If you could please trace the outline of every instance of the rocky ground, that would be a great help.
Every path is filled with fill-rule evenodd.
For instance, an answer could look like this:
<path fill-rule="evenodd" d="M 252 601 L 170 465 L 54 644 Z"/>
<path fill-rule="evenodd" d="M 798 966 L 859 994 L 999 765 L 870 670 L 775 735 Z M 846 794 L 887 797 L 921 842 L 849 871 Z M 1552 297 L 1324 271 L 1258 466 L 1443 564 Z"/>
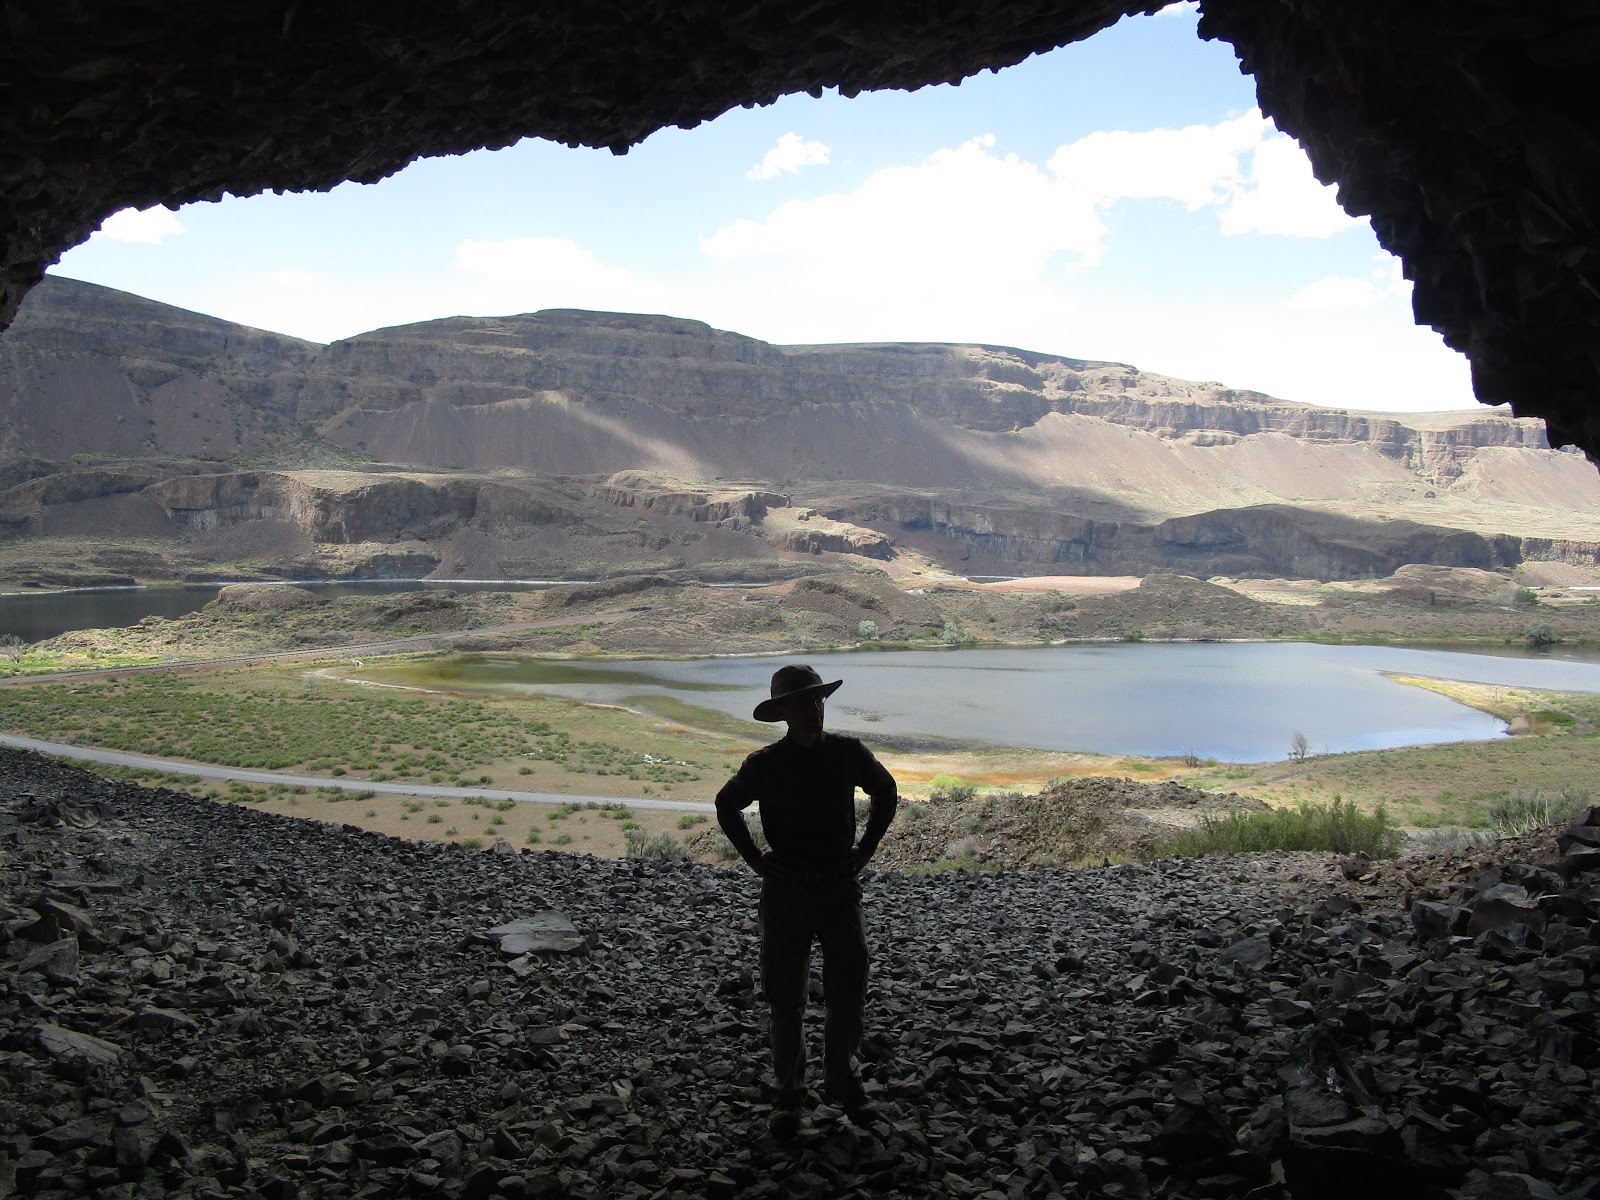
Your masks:
<path fill-rule="evenodd" d="M 1175 782 L 1147 783 L 1099 776 L 1054 781 L 1037 794 L 1001 793 L 966 799 L 936 791 L 929 802 L 906 802 L 880 848 L 878 864 L 897 870 L 949 860 L 969 860 L 991 870 L 1042 865 L 1052 866 L 1147 857 L 1180 830 L 1197 826 L 1202 816 L 1268 810 L 1265 802 L 1236 794 L 1201 791 Z"/>
<path fill-rule="evenodd" d="M 1600 1195 L 1595 974 L 1600 965 L 1599 827 L 1514 847 L 1551 867 L 1462 859 L 1387 867 L 1302 856 L 928 877 L 875 873 L 865 885 L 877 953 L 863 1073 L 880 1115 L 863 1128 L 820 1106 L 792 1146 L 765 1137 L 762 1005 L 754 989 L 756 881 L 747 873 L 693 864 L 474 851 L 420 844 L 117 784 L 28 755 L 0 755 L 0 1195 L 93 1196 L 1211 1196 L 1587 1197 Z M 576 932 L 541 935 L 510 945 L 490 929 L 558 911 Z"/>

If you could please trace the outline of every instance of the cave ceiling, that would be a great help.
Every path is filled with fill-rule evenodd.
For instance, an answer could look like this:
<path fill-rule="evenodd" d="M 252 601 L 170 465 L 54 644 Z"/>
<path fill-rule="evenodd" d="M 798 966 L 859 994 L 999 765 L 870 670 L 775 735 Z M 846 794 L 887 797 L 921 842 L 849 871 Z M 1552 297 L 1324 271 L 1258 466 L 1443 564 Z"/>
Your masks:
<path fill-rule="evenodd" d="M 460 0 L 381 5 L 368 0 L 6 0 L 0 4 L 0 328 L 46 267 L 118 209 L 379 180 L 419 156 L 455 154 L 531 136 L 622 151 L 664 125 L 693 126 L 738 105 L 765 104 L 786 93 L 839 87 L 846 93 L 948 82 L 1089 36 L 1125 15 L 1163 7 L 1134 0 L 623 0 L 608 1 Z M 1404 261 L 1417 317 L 1470 357 L 1478 399 L 1546 419 L 1552 443 L 1600 451 L 1600 0 L 1406 0 L 1203 0 L 1201 35 L 1228 41 L 1256 82 L 1262 110 L 1303 145 L 1350 213 L 1370 217 L 1380 241 Z"/>

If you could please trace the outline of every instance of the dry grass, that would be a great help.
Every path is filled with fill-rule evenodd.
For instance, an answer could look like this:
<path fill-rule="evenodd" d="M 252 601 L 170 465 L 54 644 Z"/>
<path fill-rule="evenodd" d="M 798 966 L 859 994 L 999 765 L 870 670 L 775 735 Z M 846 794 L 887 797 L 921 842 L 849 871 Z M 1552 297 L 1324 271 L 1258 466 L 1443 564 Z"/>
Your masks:
<path fill-rule="evenodd" d="M 1341 799 L 1369 811 L 1383 804 L 1403 824 L 1420 828 L 1447 826 L 1489 828 L 1491 804 L 1505 795 L 1539 789 L 1561 792 L 1600 776 L 1600 738 L 1593 731 L 1600 718 L 1600 695 L 1552 692 L 1397 676 L 1397 681 L 1416 684 L 1509 720 L 1520 716 L 1528 720 L 1530 734 L 1485 741 L 1313 756 L 1303 761 L 1201 768 L 1184 780 L 1192 786 L 1234 790 L 1282 807 L 1306 802 L 1323 807 Z"/>

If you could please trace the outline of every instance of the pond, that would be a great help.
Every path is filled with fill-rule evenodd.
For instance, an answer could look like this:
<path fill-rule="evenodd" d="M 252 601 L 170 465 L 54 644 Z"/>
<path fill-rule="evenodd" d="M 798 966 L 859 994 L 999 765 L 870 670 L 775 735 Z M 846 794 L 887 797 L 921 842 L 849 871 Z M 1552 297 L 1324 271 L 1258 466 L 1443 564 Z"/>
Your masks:
<path fill-rule="evenodd" d="M 134 625 L 149 615 L 172 619 L 199 610 L 216 598 L 224 583 L 45 591 L 0 595 L 0 634 L 13 634 L 28 642 L 41 641 L 75 629 L 116 628 Z M 459 592 L 523 590 L 546 588 L 563 581 L 402 580 L 367 581 L 293 581 L 273 585 L 310 588 L 325 596 L 375 595 L 428 588 L 446 588 Z"/>
<path fill-rule="evenodd" d="M 866 736 L 1019 746 L 1048 750 L 1163 756 L 1189 753 L 1238 763 L 1283 759 L 1296 732 L 1304 732 L 1314 753 L 1493 738 L 1505 732 L 1502 721 L 1428 691 L 1393 682 L 1384 672 L 1600 694 L 1600 656 L 1575 654 L 1471 653 L 1383 646 L 1331 646 L 1297 643 L 1087 645 L 1037 648 L 815 654 L 803 657 L 828 679 L 843 678 L 846 684 L 829 702 L 829 727 Z M 602 662 L 545 661 L 504 656 L 460 656 L 411 667 L 363 672 L 366 677 L 458 689 L 535 693 L 588 701 L 649 706 L 650 698 L 665 696 L 747 720 L 780 661 L 772 657 Z"/>

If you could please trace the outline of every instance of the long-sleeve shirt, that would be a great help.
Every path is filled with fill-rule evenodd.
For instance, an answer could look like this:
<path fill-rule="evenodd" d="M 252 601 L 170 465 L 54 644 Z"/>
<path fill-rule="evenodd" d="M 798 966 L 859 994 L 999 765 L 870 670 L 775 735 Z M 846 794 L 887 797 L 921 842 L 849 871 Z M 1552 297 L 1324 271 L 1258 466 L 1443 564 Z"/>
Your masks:
<path fill-rule="evenodd" d="M 744 859 L 752 864 L 760 855 L 743 817 L 743 810 L 758 802 L 763 829 L 772 852 L 782 864 L 796 871 L 829 875 L 841 873 L 856 839 L 855 788 L 860 787 L 870 798 L 871 806 L 859 844 L 863 850 L 873 853 L 892 820 L 897 808 L 897 787 L 893 777 L 858 739 L 823 731 L 814 745 L 807 748 L 787 737 L 750 755 L 715 798 L 719 824 Z"/>

